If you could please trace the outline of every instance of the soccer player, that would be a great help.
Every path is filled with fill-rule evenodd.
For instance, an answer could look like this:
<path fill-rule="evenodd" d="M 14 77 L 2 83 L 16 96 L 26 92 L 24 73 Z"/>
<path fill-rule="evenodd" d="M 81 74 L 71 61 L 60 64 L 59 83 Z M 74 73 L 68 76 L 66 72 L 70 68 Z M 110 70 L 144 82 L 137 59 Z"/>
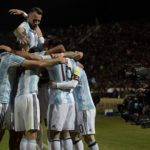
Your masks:
<path fill-rule="evenodd" d="M 44 39 L 41 31 L 39 27 L 39 25 L 41 21 L 43 12 L 42 9 L 41 9 L 37 7 L 33 7 L 29 13 L 27 18 L 26 21 L 25 21 L 19 25 L 17 29 L 14 32 L 14 33 L 21 45 L 28 49 L 34 47 L 41 47 L 44 43 Z"/>
<path fill-rule="evenodd" d="M 25 15 L 25 12 L 14 9 L 10 10 L 9 12 L 13 14 L 23 14 L 25 18 L 26 16 L 26 21 L 25 21 L 20 25 L 19 26 L 14 32 L 20 43 L 22 47 L 26 48 L 26 50 L 29 50 L 29 48 L 38 47 L 38 48 L 43 46 L 44 40 L 42 33 L 39 27 L 39 24 L 41 20 L 43 12 L 42 11 L 40 8 L 35 7 L 29 12 L 28 16 L 26 13 Z M 62 49 L 62 45 L 60 45 L 54 49 L 52 50 L 61 49 Z M 49 52 L 45 52 L 46 55 Z"/>
<path fill-rule="evenodd" d="M 86 143 L 88 144 L 90 150 L 99 150 L 99 148 L 96 142 L 94 134 L 95 134 L 95 121 L 96 111 L 92 98 L 88 82 L 87 76 L 83 68 L 79 67 L 76 67 L 74 71 L 73 79 L 71 81 L 59 83 L 59 82 L 56 83 L 52 82 L 51 84 L 51 88 L 60 89 L 66 90 L 75 88 L 74 91 L 75 98 L 76 102 L 77 122 L 78 133 L 76 132 L 74 139 L 75 148 L 78 150 L 82 150 L 83 148 L 83 146 L 79 138 L 80 137 L 79 134 L 82 134 Z"/>
<path fill-rule="evenodd" d="M 8 106 L 9 102 L 11 98 L 10 96 L 11 90 L 11 85 L 9 81 L 9 79 L 8 70 L 9 66 L 16 64 L 16 66 L 21 64 L 24 60 L 24 58 L 21 58 L 12 54 L 12 55 L 6 52 L 1 52 L 0 57 L 1 58 L 0 69 L 1 70 L 0 73 L 0 119 L 1 117 L 0 122 L 0 135 L 1 139 L 0 137 L 1 140 L 5 129 L 4 127 L 3 129 L 4 120 Z M 12 75 L 13 77 L 13 74 Z"/>
<path fill-rule="evenodd" d="M 48 110 L 47 121 L 47 126 L 49 133 L 50 137 L 49 141 L 51 142 L 51 148 L 54 150 L 59 150 L 61 149 L 60 138 L 60 134 L 63 130 L 64 136 L 64 149 L 69 150 L 73 149 L 72 141 L 70 135 L 69 131 L 74 130 L 75 116 L 75 108 L 74 97 L 72 91 L 68 90 L 52 89 L 51 89 L 50 93 Z M 68 59 L 68 61 L 67 65 L 56 65 L 51 68 L 47 68 L 49 74 L 50 80 L 57 82 L 61 82 L 68 81 L 71 77 L 71 69 L 73 69 L 70 61 L 72 60 L 70 59 Z M 76 53 L 77 55 L 80 53 Z M 66 55 L 66 53 L 63 54 Z"/>

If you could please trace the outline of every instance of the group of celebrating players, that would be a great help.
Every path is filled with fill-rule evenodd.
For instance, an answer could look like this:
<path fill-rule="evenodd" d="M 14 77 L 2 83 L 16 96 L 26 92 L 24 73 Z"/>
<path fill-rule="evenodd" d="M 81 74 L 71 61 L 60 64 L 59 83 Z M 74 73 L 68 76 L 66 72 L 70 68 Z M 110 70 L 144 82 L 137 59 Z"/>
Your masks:
<path fill-rule="evenodd" d="M 65 47 L 61 44 L 52 47 L 48 39 L 44 38 L 39 25 L 41 21 L 43 13 L 42 8 L 35 7 L 30 10 L 28 14 L 22 10 L 14 9 L 9 10 L 9 14 L 22 15 L 25 19 L 14 31 L 14 37 L 12 44 L 8 45 L 0 45 L 0 123 L 0 139 L 1 141 L 5 130 L 7 128 L 9 132 L 9 150 L 37 150 L 35 149 L 42 150 L 43 148 L 42 142 L 38 142 L 37 137 L 38 132 L 40 129 L 40 123 L 41 121 L 40 112 L 43 108 L 46 112 L 47 116 L 45 117 L 47 121 L 46 125 L 47 129 L 48 145 L 48 150 L 83 150 L 84 146 L 82 140 L 82 135 L 90 150 L 99 150 L 98 144 L 96 143 L 95 136 L 95 122 L 96 110 L 91 95 L 87 77 L 83 66 L 79 61 L 83 58 L 83 53 L 79 51 L 66 51 Z M 39 81 L 43 75 L 41 69 L 47 70 L 48 80 L 49 80 L 46 84 L 46 90 L 48 94 L 48 103 L 43 103 L 39 104 L 39 100 L 44 102 L 44 93 L 40 96 L 41 91 L 38 92 L 39 88 Z"/>

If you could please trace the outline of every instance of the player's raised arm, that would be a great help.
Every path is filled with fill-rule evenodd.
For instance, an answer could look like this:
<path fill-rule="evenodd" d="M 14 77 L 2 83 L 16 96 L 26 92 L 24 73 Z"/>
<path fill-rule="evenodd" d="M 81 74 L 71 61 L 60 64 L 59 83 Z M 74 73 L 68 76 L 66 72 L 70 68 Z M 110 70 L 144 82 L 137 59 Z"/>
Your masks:
<path fill-rule="evenodd" d="M 25 19 L 29 16 L 28 15 L 25 11 L 18 9 L 9 9 L 8 13 L 9 11 L 9 14 L 14 15 L 20 15 L 24 17 Z"/>

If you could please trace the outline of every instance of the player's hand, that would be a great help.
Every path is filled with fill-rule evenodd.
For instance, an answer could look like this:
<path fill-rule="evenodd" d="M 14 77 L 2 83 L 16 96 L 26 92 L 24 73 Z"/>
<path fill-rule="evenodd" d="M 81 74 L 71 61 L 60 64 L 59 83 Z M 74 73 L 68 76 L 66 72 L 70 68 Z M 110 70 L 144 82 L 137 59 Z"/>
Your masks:
<path fill-rule="evenodd" d="M 41 30 L 38 25 L 35 30 L 38 36 L 39 37 L 43 37 L 43 35 Z"/>
<path fill-rule="evenodd" d="M 57 46 L 56 46 L 59 51 L 61 52 L 65 52 L 66 51 L 64 46 L 61 44 Z"/>
<path fill-rule="evenodd" d="M 54 58 L 63 57 L 63 53 L 54 53 L 50 55 L 53 57 L 51 58 Z"/>
<path fill-rule="evenodd" d="M 8 12 L 12 15 L 20 15 L 24 12 L 22 10 L 16 9 L 10 9 Z"/>
<path fill-rule="evenodd" d="M 29 43 L 28 37 L 24 34 L 19 34 L 18 39 L 20 44 L 23 45 L 28 45 Z"/>
<path fill-rule="evenodd" d="M 76 54 L 75 59 L 75 60 L 79 60 L 83 58 L 83 52 L 79 51 L 75 51 Z"/>
<path fill-rule="evenodd" d="M 11 52 L 13 50 L 8 46 L 4 45 L 0 45 L 0 50 L 4 50 L 8 52 Z"/>
<path fill-rule="evenodd" d="M 57 58 L 60 64 L 67 64 L 67 59 L 61 56 Z"/>
<path fill-rule="evenodd" d="M 56 82 L 50 81 L 49 83 L 49 87 L 52 89 L 56 89 L 57 87 L 57 86 Z"/>

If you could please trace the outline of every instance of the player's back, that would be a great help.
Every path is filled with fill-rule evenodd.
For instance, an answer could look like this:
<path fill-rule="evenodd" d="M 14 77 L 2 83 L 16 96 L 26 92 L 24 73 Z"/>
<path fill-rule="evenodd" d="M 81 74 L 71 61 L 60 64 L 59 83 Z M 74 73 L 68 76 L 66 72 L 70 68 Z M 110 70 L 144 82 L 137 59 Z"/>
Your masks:
<path fill-rule="evenodd" d="M 20 75 L 18 87 L 17 96 L 31 93 L 38 93 L 38 89 L 39 75 L 39 71 L 37 70 L 38 71 L 24 69 L 23 71 L 22 69 L 21 77 Z"/>
<path fill-rule="evenodd" d="M 10 99 L 11 86 L 10 81 L 11 79 L 12 81 L 15 77 L 15 72 L 12 74 L 11 72 L 11 78 L 9 78 L 9 69 L 11 66 L 15 66 L 13 67 L 17 66 L 23 62 L 24 58 L 22 58 L 13 54 L 12 54 L 5 52 L 0 54 L 1 59 L 0 68 L 1 72 L 0 70 L 0 99 L 2 103 L 8 103 Z"/>
<path fill-rule="evenodd" d="M 17 96 L 23 95 L 25 94 L 34 93 L 38 94 L 38 84 L 40 76 L 40 69 L 38 68 L 30 69 L 22 68 L 21 73 L 19 80 L 18 88 L 17 92 Z M 44 57 L 43 54 L 45 52 L 36 52 L 33 54 Z"/>
<path fill-rule="evenodd" d="M 66 68 L 66 65 L 64 64 L 59 64 L 52 67 L 49 67 L 48 70 L 49 75 L 50 79 L 51 80 L 55 82 L 61 82 L 66 81 L 66 70 L 65 72 Z"/>

